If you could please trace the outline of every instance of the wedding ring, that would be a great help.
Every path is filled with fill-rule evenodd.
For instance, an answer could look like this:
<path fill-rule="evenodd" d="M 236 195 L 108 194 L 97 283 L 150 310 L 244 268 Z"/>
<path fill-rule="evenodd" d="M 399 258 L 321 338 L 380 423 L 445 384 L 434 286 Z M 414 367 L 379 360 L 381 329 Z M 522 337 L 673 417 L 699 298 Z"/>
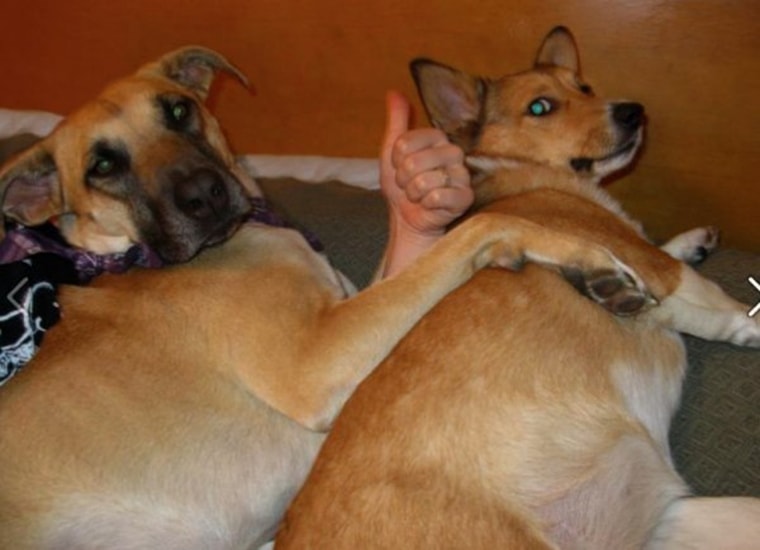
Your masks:
<path fill-rule="evenodd" d="M 442 185 L 444 187 L 448 187 L 452 185 L 451 179 L 448 173 L 445 169 L 440 168 L 439 170 L 443 178 Z"/>

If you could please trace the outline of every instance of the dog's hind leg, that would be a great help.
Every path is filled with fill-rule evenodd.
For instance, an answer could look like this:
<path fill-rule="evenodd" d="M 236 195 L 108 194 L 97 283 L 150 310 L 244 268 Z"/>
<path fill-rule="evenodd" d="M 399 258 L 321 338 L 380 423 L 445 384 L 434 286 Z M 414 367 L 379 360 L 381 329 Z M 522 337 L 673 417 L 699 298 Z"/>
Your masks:
<path fill-rule="evenodd" d="M 659 307 L 654 308 L 648 313 L 663 325 L 677 331 L 709 340 L 730 342 L 734 344 L 752 347 L 760 347 L 760 316 L 750 317 L 750 307 L 730 297 L 715 283 L 703 277 L 687 265 L 681 264 L 681 275 L 680 282 L 675 291 L 663 299 Z"/>
<path fill-rule="evenodd" d="M 713 251 L 717 248 L 720 238 L 720 232 L 717 228 L 710 226 L 693 229 L 680 234 L 674 237 L 660 247 L 664 251 L 674 258 L 690 264 L 695 264 L 701 262 Z"/>
<path fill-rule="evenodd" d="M 674 501 L 669 505 L 646 546 L 645 550 L 748 550 L 757 549 L 760 545 L 760 499 L 748 497 L 684 497 Z"/>

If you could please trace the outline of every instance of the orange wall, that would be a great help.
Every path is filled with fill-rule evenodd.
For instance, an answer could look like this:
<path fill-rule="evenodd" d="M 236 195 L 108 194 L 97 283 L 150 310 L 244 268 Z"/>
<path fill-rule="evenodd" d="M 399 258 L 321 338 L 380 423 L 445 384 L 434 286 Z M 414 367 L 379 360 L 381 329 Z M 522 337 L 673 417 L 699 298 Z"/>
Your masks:
<path fill-rule="evenodd" d="M 723 227 L 726 243 L 760 251 L 760 131 L 760 109 L 756 91 L 760 88 L 760 2 L 753 0 L 478 0 L 361 0 L 133 0 L 128 2 L 27 0 L 4 7 L 0 27 L 1 107 L 69 111 L 98 91 L 104 83 L 173 48 L 190 43 L 204 44 L 225 54 L 249 75 L 255 92 L 245 91 L 230 80 L 222 81 L 212 101 L 236 149 L 241 152 L 374 156 L 382 130 L 384 89 L 394 87 L 415 94 L 405 65 L 412 56 L 425 55 L 489 76 L 528 67 L 540 39 L 552 26 L 562 23 L 572 28 L 580 45 L 585 75 L 601 94 L 638 100 L 647 106 L 649 116 L 648 147 L 636 171 L 614 185 L 613 190 L 657 238 L 694 225 L 712 223 Z"/>

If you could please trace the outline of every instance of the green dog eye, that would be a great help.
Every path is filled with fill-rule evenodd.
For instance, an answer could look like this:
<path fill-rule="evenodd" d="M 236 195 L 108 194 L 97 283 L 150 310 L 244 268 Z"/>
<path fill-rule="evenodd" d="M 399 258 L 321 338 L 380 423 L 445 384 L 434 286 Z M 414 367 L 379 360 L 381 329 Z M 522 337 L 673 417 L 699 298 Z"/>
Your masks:
<path fill-rule="evenodd" d="M 173 105 L 171 109 L 171 114 L 174 120 L 178 122 L 182 121 L 187 117 L 189 110 L 187 105 L 182 102 L 178 102 Z"/>
<path fill-rule="evenodd" d="M 129 168 L 130 162 L 129 155 L 120 143 L 115 141 L 109 143 L 102 139 L 94 144 L 92 154 L 92 160 L 87 172 L 87 177 L 97 179 L 111 179 L 123 175 Z"/>
<path fill-rule="evenodd" d="M 94 168 L 96 173 L 101 176 L 105 176 L 111 173 L 114 169 L 115 163 L 112 159 L 105 158 L 101 158 L 96 161 Z"/>
<path fill-rule="evenodd" d="M 539 117 L 547 114 L 553 110 L 553 105 L 551 101 L 545 98 L 539 98 L 530 103 L 528 108 L 528 112 L 533 116 Z"/>

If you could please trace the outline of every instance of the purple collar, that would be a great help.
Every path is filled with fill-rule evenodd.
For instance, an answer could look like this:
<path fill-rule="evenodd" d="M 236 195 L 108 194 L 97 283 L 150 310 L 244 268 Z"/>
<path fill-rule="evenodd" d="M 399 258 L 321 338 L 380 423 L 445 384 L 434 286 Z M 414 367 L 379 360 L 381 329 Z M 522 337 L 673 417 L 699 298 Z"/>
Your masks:
<path fill-rule="evenodd" d="M 0 243 L 0 265 L 22 260 L 39 253 L 51 253 L 70 261 L 82 284 L 105 272 L 112 273 L 122 273 L 134 266 L 153 268 L 162 266 L 163 262 L 157 254 L 144 244 L 136 244 L 123 253 L 107 254 L 97 254 L 65 243 L 55 228 L 50 225 L 32 228 L 18 225 L 8 230 L 5 237 Z M 252 210 L 247 221 L 278 227 L 293 227 L 272 210 L 263 198 L 251 198 Z M 308 231 L 301 231 L 304 237 L 315 251 L 320 252 L 325 249 L 315 236 Z"/>

